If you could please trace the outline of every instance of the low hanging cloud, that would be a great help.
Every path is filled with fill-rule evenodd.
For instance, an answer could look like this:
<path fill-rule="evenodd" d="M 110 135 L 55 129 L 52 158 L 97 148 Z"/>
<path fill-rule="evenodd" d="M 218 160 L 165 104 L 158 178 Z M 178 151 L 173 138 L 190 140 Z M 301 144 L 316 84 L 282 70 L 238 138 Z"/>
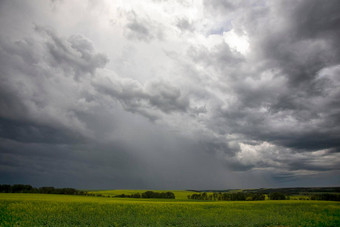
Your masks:
<path fill-rule="evenodd" d="M 106 56 L 102 54 L 93 53 L 94 49 L 92 43 L 84 37 L 80 35 L 73 35 L 67 40 L 62 39 L 53 32 L 46 28 L 37 26 L 35 30 L 39 33 L 46 36 L 46 40 L 45 44 L 49 55 L 48 58 L 49 64 L 57 68 L 62 68 L 65 72 L 65 74 L 70 74 L 74 76 L 74 78 L 78 80 L 83 75 L 89 73 L 93 75 L 95 72 L 96 68 L 101 68 L 105 66 L 108 60 Z"/>
<path fill-rule="evenodd" d="M 111 98 L 120 102 L 125 110 L 135 113 L 135 112 L 139 113 L 152 120 L 158 119 L 156 112 L 160 111 L 166 114 L 173 112 L 184 112 L 189 111 L 190 107 L 189 100 L 181 94 L 180 90 L 164 82 L 156 81 L 148 83 L 144 86 L 137 81 L 128 79 L 123 79 L 111 74 L 107 77 L 101 78 L 93 84 L 96 90 L 103 94 L 108 94 Z"/>
<path fill-rule="evenodd" d="M 50 30 L 40 27 L 36 27 L 32 32 L 36 34 L 38 38 L 37 40 L 27 38 L 23 40 L 13 41 L 2 40 L 1 58 L 2 68 L 1 110 L 0 114 L 6 127 L 14 129 L 10 123 L 17 124 L 21 124 L 30 132 L 29 126 L 43 131 L 41 133 L 43 137 L 45 130 L 52 130 L 63 129 L 73 131 L 84 135 L 89 133 L 86 128 L 86 123 L 80 121 L 77 116 L 77 112 L 86 109 L 87 100 L 91 95 L 85 83 L 80 89 L 74 89 L 79 85 L 78 80 L 85 80 L 95 73 L 96 68 L 101 67 L 105 64 L 106 58 L 104 55 L 93 53 L 92 47 L 88 41 L 79 37 L 71 37 L 70 41 L 59 37 Z M 79 51 L 80 46 L 87 46 L 80 51 Z"/>
<path fill-rule="evenodd" d="M 298 1 L 293 3 L 279 0 L 271 1 L 204 1 L 192 3 L 188 1 L 150 1 L 141 3 L 133 2 L 107 2 L 94 4 L 90 2 L 39 1 L 22 5 L 16 1 L 4 1 L 0 3 L 0 25 L 3 31 L 0 38 L 0 183 L 29 183 L 39 185 L 52 184 L 85 188 L 131 188 L 205 189 L 253 187 L 338 185 L 340 138 L 340 50 L 336 42 L 340 39 L 339 18 L 340 4 L 335 0 L 325 1 Z"/>

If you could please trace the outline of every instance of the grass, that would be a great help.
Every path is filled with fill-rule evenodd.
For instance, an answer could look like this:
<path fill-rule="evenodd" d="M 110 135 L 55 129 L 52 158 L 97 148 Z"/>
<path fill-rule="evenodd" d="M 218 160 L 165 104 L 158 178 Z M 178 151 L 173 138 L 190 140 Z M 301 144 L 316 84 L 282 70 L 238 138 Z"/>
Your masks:
<path fill-rule="evenodd" d="M 300 201 L 296 200 L 286 201 L 224 202 L 154 199 L 129 199 L 60 195 L 28 194 L 0 194 L 0 226 L 7 226 L 340 226 L 340 202 L 314 201 Z"/>

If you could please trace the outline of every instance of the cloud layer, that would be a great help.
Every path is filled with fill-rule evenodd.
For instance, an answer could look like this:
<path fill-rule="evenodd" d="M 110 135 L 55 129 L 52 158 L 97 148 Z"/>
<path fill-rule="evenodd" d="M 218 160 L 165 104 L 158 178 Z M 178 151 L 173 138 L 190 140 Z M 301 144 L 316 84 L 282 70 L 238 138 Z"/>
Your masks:
<path fill-rule="evenodd" d="M 0 2 L 0 81 L 0 183 L 22 183 L 89 188 L 134 188 L 203 189 L 288 186 L 326 186 L 339 185 L 340 146 L 340 50 L 336 42 L 340 39 L 339 16 L 340 5 L 338 1 L 297 1 L 293 3 L 284 1 L 228 1 L 224 0 L 204 1 L 132 1 L 95 3 L 91 1 L 37 1 L 32 2 L 4 1 Z"/>

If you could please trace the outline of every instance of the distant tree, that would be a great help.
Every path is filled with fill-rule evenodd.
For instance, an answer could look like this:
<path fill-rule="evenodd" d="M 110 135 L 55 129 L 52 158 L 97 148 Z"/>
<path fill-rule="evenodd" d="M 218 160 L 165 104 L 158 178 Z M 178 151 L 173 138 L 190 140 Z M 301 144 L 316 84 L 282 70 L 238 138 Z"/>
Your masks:
<path fill-rule="evenodd" d="M 4 185 L 0 185 L 0 192 L 5 193 L 10 193 L 12 189 L 11 185 L 3 184 Z"/>
<path fill-rule="evenodd" d="M 55 194 L 56 192 L 54 187 L 40 187 L 39 189 L 39 193 L 46 194 Z"/>
<path fill-rule="evenodd" d="M 319 200 L 334 201 L 340 201 L 340 194 L 322 193 L 324 194 L 315 194 L 311 196 L 311 200 Z"/>
<path fill-rule="evenodd" d="M 212 196 L 213 196 L 213 200 L 217 200 L 218 196 L 218 195 L 215 191 Z"/>
<path fill-rule="evenodd" d="M 269 194 L 269 199 L 272 200 L 285 200 L 286 198 L 286 196 L 282 193 L 278 192 L 274 192 Z"/>
<path fill-rule="evenodd" d="M 16 193 L 26 193 L 31 192 L 31 191 L 33 187 L 30 185 L 16 184 L 11 187 L 11 192 Z"/>
<path fill-rule="evenodd" d="M 162 192 L 160 193 L 151 191 L 147 191 L 141 194 L 142 199 L 143 198 L 162 198 L 171 199 L 175 199 L 175 196 L 173 192 Z"/>
<path fill-rule="evenodd" d="M 132 198 L 141 198 L 141 197 L 140 193 L 134 193 L 136 194 L 132 194 L 131 197 Z"/>
<path fill-rule="evenodd" d="M 202 200 L 207 200 L 208 197 L 206 192 L 205 192 L 201 194 Z"/>
<path fill-rule="evenodd" d="M 175 194 L 172 192 L 165 192 L 166 196 L 166 198 L 171 199 L 175 199 Z"/>
<path fill-rule="evenodd" d="M 154 193 L 151 191 L 147 191 L 143 193 L 142 194 L 142 198 L 152 198 Z"/>

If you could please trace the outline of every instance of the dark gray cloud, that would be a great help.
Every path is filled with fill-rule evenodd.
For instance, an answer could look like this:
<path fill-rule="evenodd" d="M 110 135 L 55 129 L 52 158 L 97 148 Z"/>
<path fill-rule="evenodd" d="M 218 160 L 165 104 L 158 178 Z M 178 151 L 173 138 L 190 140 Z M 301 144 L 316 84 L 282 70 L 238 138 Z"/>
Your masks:
<path fill-rule="evenodd" d="M 293 3 L 284 1 L 234 1 L 214 0 L 201 3 L 155 1 L 136 7 L 126 3 L 90 6 L 79 9 L 79 5 L 67 2 L 50 3 L 43 1 L 34 8 L 31 3 L 19 4 L 15 1 L 1 1 L 0 24 L 2 31 L 0 39 L 0 183 L 21 183 L 86 188 L 154 188 L 180 189 L 292 186 L 339 185 L 340 143 L 340 50 L 337 45 L 340 36 L 338 11 L 340 7 L 339 1 L 298 1 Z M 89 13 L 67 14 L 74 11 Z"/>
<path fill-rule="evenodd" d="M 29 143 L 66 144 L 84 142 L 84 137 L 71 131 L 63 130 L 59 130 L 54 127 L 43 125 L 39 125 L 39 123 L 27 121 L 27 122 L 22 121 L 18 120 L 13 120 L 4 118 L 0 118 L 0 137 L 3 138 L 22 142 Z"/>
<path fill-rule="evenodd" d="M 300 152 L 305 156 L 308 152 L 326 149 L 330 151 L 339 151 L 339 143 L 340 139 L 338 97 L 339 99 L 339 82 L 338 78 L 339 50 L 335 40 L 339 40 L 338 23 L 339 18 L 336 12 L 340 4 L 336 1 L 322 3 L 315 1 L 302 1 L 294 5 L 283 1 L 263 2 L 253 7 L 246 7 L 226 1 L 204 2 L 211 14 L 223 12 L 228 13 L 235 8 L 243 10 L 244 14 L 233 22 L 234 29 L 241 29 L 249 38 L 250 49 L 255 50 L 244 58 L 231 51 L 226 44 L 219 44 L 216 49 L 200 51 L 197 47 L 191 48 L 189 55 L 194 62 L 198 62 L 206 68 L 211 68 L 211 74 L 220 79 L 220 87 L 216 86 L 224 96 L 220 96 L 215 108 L 211 109 L 213 116 L 206 123 L 209 128 L 221 135 L 236 134 L 243 135 L 239 141 L 247 144 L 249 140 L 266 141 L 276 145 L 280 156 L 285 156 L 288 152 L 285 148 Z M 287 159 L 277 160 L 285 168 L 304 170 L 328 170 L 335 169 L 337 162 L 327 167 L 310 165 L 311 157 L 297 161 L 291 161 Z M 236 156 L 243 151 L 237 150 L 227 156 L 226 165 L 236 170 L 247 170 L 255 168 L 272 167 L 264 162 L 243 164 Z M 224 149 L 228 154 L 229 148 Z M 332 154 L 328 156 L 336 159 Z"/>
<path fill-rule="evenodd" d="M 45 35 L 47 39 L 45 44 L 49 55 L 47 57 L 50 65 L 59 69 L 63 69 L 68 75 L 74 75 L 74 79 L 78 79 L 87 73 L 94 74 L 96 69 L 105 66 L 108 60 L 105 55 L 95 53 L 91 42 L 87 40 L 83 37 L 79 35 L 71 36 L 68 40 L 64 40 L 59 37 L 53 32 L 46 28 L 37 26 L 36 31 Z"/>
<path fill-rule="evenodd" d="M 255 57 L 253 64 L 264 64 L 255 71 L 238 71 L 236 77 L 234 71 L 224 68 L 221 77 L 227 77 L 225 83 L 232 83 L 237 102 L 229 108 L 220 110 L 219 118 L 232 127 L 231 131 L 246 134 L 254 139 L 271 141 L 277 144 L 300 149 L 327 149 L 339 146 L 338 110 L 337 103 L 339 92 L 338 86 L 335 86 L 340 82 L 336 78 L 339 56 L 335 40 L 340 39 L 338 29 L 335 25 L 339 17 L 334 9 L 339 8 L 339 2 L 331 1 L 324 4 L 316 1 L 302 1 L 293 6 L 284 2 L 277 1 L 271 4 L 272 12 L 259 16 L 256 12 L 249 11 L 245 19 L 241 19 L 246 32 L 256 41 L 250 43 L 251 47 L 255 48 Z M 230 58 L 224 59 L 222 58 L 211 65 L 217 69 L 224 67 L 230 63 Z M 276 127 L 275 123 L 284 122 L 288 117 L 296 123 L 289 129 L 284 125 Z M 274 20 L 273 24 L 263 25 L 268 18 Z M 257 20 L 252 20 L 254 12 Z M 213 59 L 212 57 L 205 54 L 206 58 Z M 221 49 L 221 54 L 228 53 Z"/>
<path fill-rule="evenodd" d="M 188 99 L 182 95 L 180 90 L 170 85 L 160 81 L 149 83 L 145 86 L 133 80 L 122 79 L 118 77 L 112 77 L 110 78 L 104 78 L 94 83 L 94 87 L 101 93 L 106 94 L 115 100 L 118 100 L 122 105 L 125 110 L 135 113 L 135 112 L 139 113 L 152 120 L 156 120 L 158 118 L 156 111 L 158 110 L 165 113 L 178 112 L 185 112 L 190 110 L 190 104 Z"/>
<path fill-rule="evenodd" d="M 85 107 L 89 102 L 90 92 L 87 91 L 85 87 L 79 90 L 74 90 L 80 77 L 87 77 L 93 74 L 96 68 L 101 66 L 104 62 L 99 59 L 106 59 L 102 55 L 91 52 L 87 53 L 87 57 L 72 47 L 69 42 L 59 38 L 53 32 L 40 28 L 36 31 L 40 40 L 28 39 L 12 41 L 1 39 L 2 48 L 0 52 L 1 64 L 1 109 L 0 113 L 1 117 L 1 123 L 5 131 L 11 132 L 7 136 L 23 133 L 33 137 L 32 130 L 41 131 L 42 136 L 47 133 L 58 134 L 58 132 L 51 132 L 56 129 L 69 131 L 69 136 L 73 133 L 86 134 L 86 123 L 80 122 L 76 115 L 76 111 L 82 111 L 81 108 Z M 42 31 L 47 32 L 47 39 L 39 34 Z M 78 102 L 83 102 L 84 106 L 72 106 Z M 79 45 L 84 44 L 83 40 L 78 40 Z M 76 45 L 76 39 L 72 43 Z"/>

